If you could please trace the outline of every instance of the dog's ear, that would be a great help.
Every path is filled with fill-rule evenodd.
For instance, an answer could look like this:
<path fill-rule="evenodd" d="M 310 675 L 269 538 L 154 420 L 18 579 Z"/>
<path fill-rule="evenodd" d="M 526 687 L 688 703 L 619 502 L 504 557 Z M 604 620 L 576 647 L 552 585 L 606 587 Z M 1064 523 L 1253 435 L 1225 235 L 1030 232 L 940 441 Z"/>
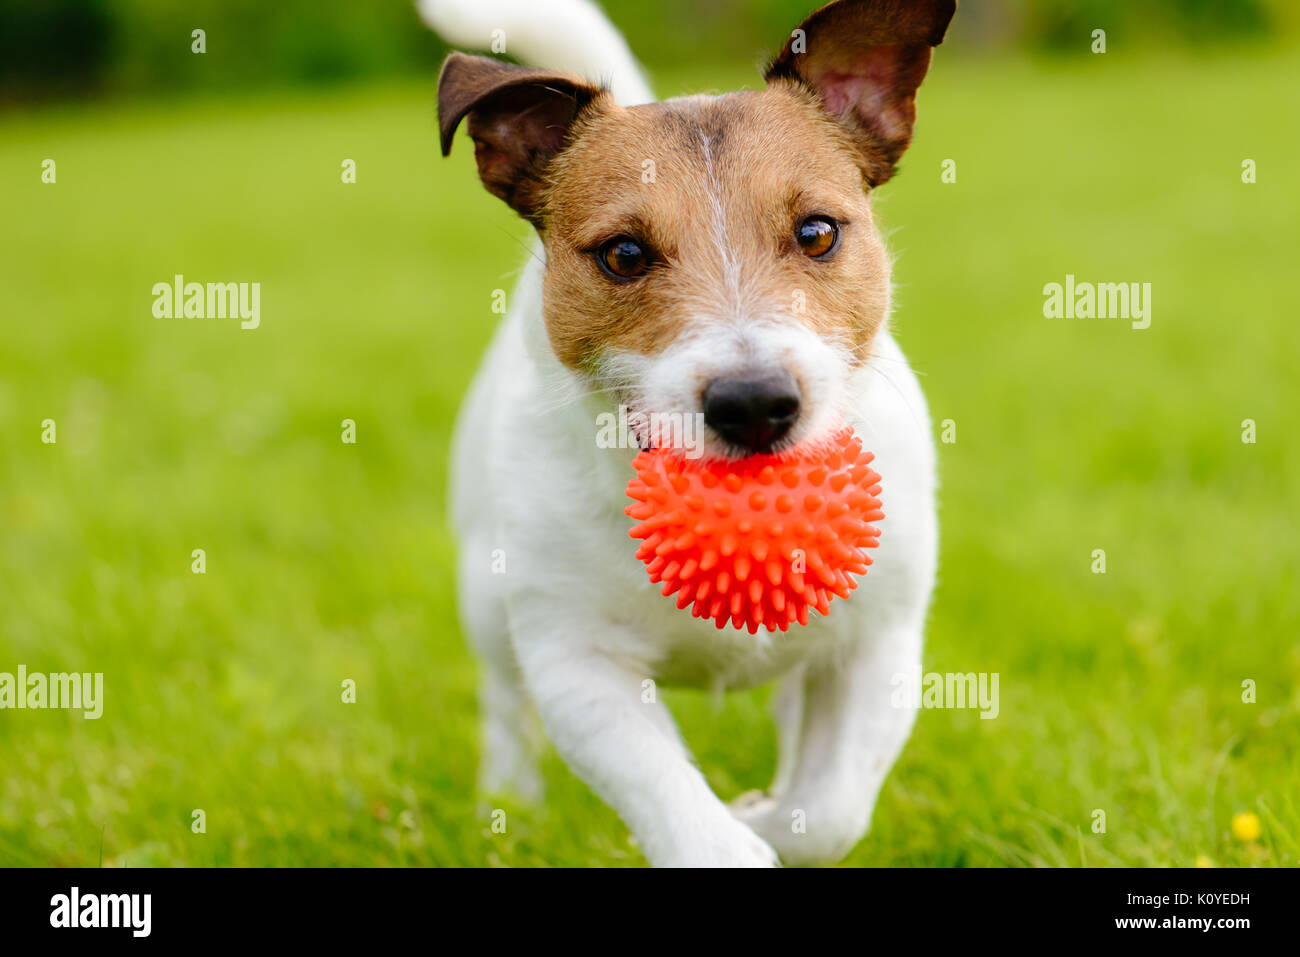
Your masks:
<path fill-rule="evenodd" d="M 766 73 L 767 82 L 794 79 L 817 92 L 824 108 L 849 129 L 864 158 L 863 168 L 870 186 L 880 185 L 892 176 L 895 165 L 910 142 L 915 118 L 915 94 L 929 67 L 932 47 L 940 44 L 956 8 L 956 0 L 838 0 L 817 10 L 794 32 Z"/>
<path fill-rule="evenodd" d="M 489 58 L 452 52 L 444 62 L 437 85 L 442 155 L 449 155 L 455 131 L 462 120 L 468 116 L 468 130 L 475 144 L 475 156 L 481 178 L 486 188 L 536 225 L 539 216 L 540 190 L 546 165 L 563 147 L 570 127 L 579 112 L 604 91 L 572 73 L 524 68 Z"/>

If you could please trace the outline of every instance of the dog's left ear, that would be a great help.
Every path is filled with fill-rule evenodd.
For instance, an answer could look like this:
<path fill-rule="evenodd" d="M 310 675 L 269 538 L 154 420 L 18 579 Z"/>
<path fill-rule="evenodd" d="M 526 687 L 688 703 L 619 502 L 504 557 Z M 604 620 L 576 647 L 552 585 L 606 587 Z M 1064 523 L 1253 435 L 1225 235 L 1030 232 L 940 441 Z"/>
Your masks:
<path fill-rule="evenodd" d="M 867 182 L 874 187 L 888 180 L 910 141 L 915 118 L 915 93 L 928 71 L 932 47 L 940 44 L 956 8 L 956 0 L 837 0 L 816 11 L 794 32 L 765 75 L 769 83 L 792 78 L 817 92 L 824 108 L 847 127 L 863 155 Z"/>
<path fill-rule="evenodd" d="M 444 62 L 438 82 L 438 108 L 443 156 L 450 153 L 453 136 L 461 121 L 468 117 L 468 130 L 475 144 L 475 155 L 480 177 L 486 188 L 536 225 L 540 222 L 545 168 L 553 157 L 563 149 L 576 116 L 604 92 L 573 73 L 526 68 L 488 58 L 452 52 Z"/>

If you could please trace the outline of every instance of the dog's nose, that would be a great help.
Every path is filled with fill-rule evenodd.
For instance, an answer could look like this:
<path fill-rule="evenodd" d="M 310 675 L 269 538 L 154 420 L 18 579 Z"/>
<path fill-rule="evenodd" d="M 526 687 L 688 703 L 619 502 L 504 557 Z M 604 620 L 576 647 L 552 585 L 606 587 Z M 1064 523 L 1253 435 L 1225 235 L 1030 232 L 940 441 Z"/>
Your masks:
<path fill-rule="evenodd" d="M 706 386 L 702 399 L 705 423 L 727 441 L 752 453 L 768 452 L 777 441 L 788 433 L 798 417 L 800 408 L 800 393 L 797 383 L 790 373 L 783 371 L 756 377 L 715 379 Z"/>

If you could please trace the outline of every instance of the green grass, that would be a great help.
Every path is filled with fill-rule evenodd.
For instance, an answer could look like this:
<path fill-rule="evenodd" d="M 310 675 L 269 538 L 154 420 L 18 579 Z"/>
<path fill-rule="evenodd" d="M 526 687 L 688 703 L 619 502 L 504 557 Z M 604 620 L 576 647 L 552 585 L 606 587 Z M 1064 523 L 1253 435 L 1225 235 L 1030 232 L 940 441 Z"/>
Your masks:
<path fill-rule="evenodd" d="M 455 624 L 452 542 L 444 521 L 446 452 L 455 408 L 494 325 L 491 290 L 511 287 L 527 228 L 478 186 L 464 139 L 449 162 L 437 158 L 432 78 L 422 84 L 75 109 L 0 118 L 0 671 L 104 671 L 107 703 L 101 721 L 58 711 L 0 711 L 0 862 L 23 865 L 96 865 L 124 865 L 561 865 L 642 863 L 622 824 L 550 753 L 545 808 L 509 806 L 507 834 L 495 834 L 473 787 L 477 748 L 474 663 Z M 940 445 L 942 562 L 925 655 L 927 670 L 999 672 L 1001 716 L 924 710 L 851 865 L 1189 865 L 1201 854 L 1220 866 L 1300 862 L 1300 560 L 1295 538 L 1300 491 L 1298 216 L 1295 52 L 1250 58 L 1131 61 L 1114 54 L 1063 64 L 939 59 L 922 96 L 918 139 L 878 206 L 898 259 L 896 326 L 940 420 L 957 422 L 957 443 Z M 770 779 L 775 740 L 763 690 L 726 699 L 668 692 L 702 767 L 724 798 Z M 261 281 L 262 327 L 152 317 L 151 286 L 179 271 L 192 279 Z M 1153 324 L 1140 332 L 1121 321 L 1044 319 L 1041 287 L 1069 273 L 1088 280 L 1152 282 Z M 661 82 L 662 92 L 735 86 L 749 76 L 706 73 Z M 1241 810 L 1260 815 L 1260 841 L 1234 841 L 1228 823 Z M 358 161 L 358 184 L 340 184 L 342 158 Z M 57 185 L 38 182 L 45 157 L 57 160 Z M 957 160 L 958 183 L 940 183 L 942 159 Z M 1258 184 L 1239 181 L 1245 157 L 1258 161 Z M 340 442 L 342 419 L 357 421 L 357 445 Z M 194 548 L 207 550 L 207 574 L 190 573 Z M 57 445 L 40 443 L 45 418 L 57 420 Z M 341 681 L 357 681 L 357 704 L 340 702 Z M 1095 548 L 1106 549 L 1107 574 L 1089 571 Z M 1240 441 L 1244 418 L 1257 421 L 1258 443 Z M 1106 811 L 1107 833 L 1091 833 L 1092 810 Z M 207 833 L 190 832 L 194 808 L 206 811 Z M 1244 679 L 1257 682 L 1258 703 L 1241 702 Z"/>

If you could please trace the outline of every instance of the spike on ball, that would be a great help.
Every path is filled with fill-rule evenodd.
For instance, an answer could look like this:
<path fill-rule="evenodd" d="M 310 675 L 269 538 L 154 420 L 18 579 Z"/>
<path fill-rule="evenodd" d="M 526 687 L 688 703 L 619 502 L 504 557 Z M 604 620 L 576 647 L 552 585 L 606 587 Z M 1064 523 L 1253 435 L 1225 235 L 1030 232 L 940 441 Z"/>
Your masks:
<path fill-rule="evenodd" d="M 872 563 L 868 550 L 878 546 L 880 531 L 873 523 L 882 519 L 880 476 L 869 467 L 874 457 L 847 426 L 823 441 L 780 455 L 756 455 L 738 460 L 691 461 L 672 449 L 645 449 L 634 458 L 635 477 L 628 482 L 627 494 L 635 501 L 624 511 L 638 522 L 629 534 L 642 542 L 635 555 L 645 563 L 651 581 L 663 584 L 662 593 L 696 617 L 713 619 L 715 626 L 786 631 L 792 623 L 808 624 L 810 607 L 825 616 L 832 598 L 847 598 Z"/>

